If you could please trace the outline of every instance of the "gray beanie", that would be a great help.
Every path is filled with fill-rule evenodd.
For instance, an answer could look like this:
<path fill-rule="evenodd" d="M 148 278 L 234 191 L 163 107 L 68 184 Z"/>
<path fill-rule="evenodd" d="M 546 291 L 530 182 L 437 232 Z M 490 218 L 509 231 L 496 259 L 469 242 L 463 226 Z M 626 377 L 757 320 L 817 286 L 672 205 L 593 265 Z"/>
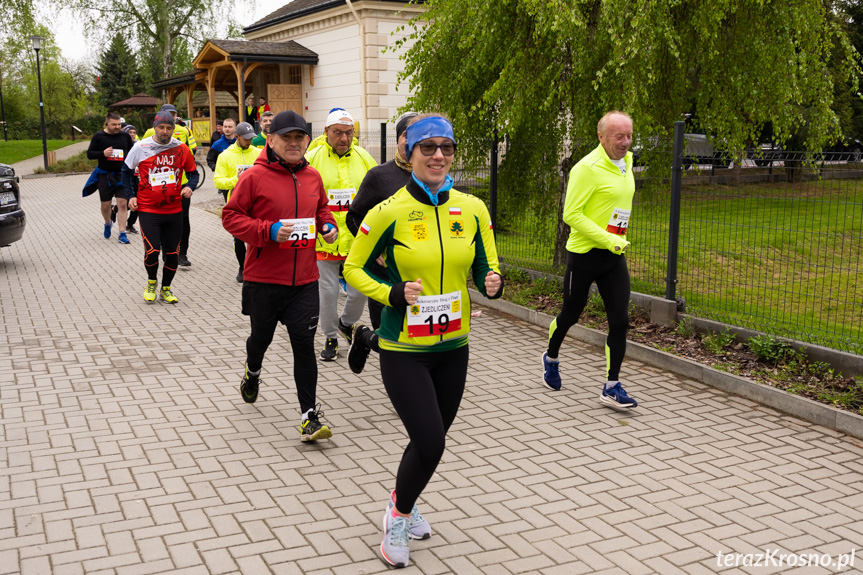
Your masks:
<path fill-rule="evenodd" d="M 153 123 L 153 128 L 161 124 L 169 124 L 173 126 L 175 123 L 173 116 L 170 111 L 161 111 L 156 114 Z"/>

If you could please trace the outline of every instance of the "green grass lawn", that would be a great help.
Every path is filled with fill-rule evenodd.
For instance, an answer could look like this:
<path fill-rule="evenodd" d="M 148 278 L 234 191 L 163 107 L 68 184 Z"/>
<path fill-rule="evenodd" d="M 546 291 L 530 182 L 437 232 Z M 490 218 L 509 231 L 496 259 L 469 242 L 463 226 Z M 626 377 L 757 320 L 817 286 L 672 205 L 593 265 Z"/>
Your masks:
<path fill-rule="evenodd" d="M 695 315 L 761 331 L 863 354 L 863 217 L 863 180 L 827 180 L 797 184 L 749 184 L 738 188 L 720 185 L 684 187 L 681 211 L 677 293 L 686 299 L 687 310 Z M 634 291 L 664 296 L 668 241 L 669 193 L 641 190 L 637 193 L 628 238 L 633 243 L 627 254 Z M 560 273 L 552 267 L 556 222 L 523 214 L 509 226 L 500 226 L 497 237 L 498 252 L 505 262 L 522 267 Z"/>
<path fill-rule="evenodd" d="M 42 140 L 11 140 L 9 141 L 0 141 L 0 163 L 11 164 L 34 157 L 42 156 Z M 70 140 L 47 140 L 47 147 L 49 152 L 76 143 Z"/>

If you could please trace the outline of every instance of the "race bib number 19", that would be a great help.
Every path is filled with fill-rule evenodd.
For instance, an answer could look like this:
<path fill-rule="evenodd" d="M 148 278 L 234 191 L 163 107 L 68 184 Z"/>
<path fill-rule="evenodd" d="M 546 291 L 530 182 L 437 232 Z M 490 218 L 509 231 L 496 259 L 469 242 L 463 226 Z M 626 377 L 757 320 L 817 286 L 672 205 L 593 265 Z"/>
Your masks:
<path fill-rule="evenodd" d="M 356 195 L 356 190 L 352 188 L 346 189 L 330 189 L 327 191 L 328 199 L 328 206 L 331 211 L 348 211 L 351 203 L 354 199 Z"/>
<path fill-rule="evenodd" d="M 440 335 L 461 329 L 461 292 L 457 291 L 445 294 L 430 296 L 419 296 L 416 303 L 408 307 L 407 314 L 408 337 L 420 337 Z"/>
<path fill-rule="evenodd" d="M 294 226 L 288 241 L 279 244 L 280 249 L 300 249 L 310 247 L 314 247 L 316 235 L 316 227 L 314 218 L 301 218 L 297 219 L 283 219 L 279 221 L 283 224 Z"/>
<path fill-rule="evenodd" d="M 628 221 L 632 210 L 626 210 L 618 208 L 615 208 L 611 216 L 607 225 L 606 231 L 610 233 L 623 236 L 626 235 L 628 227 Z"/>

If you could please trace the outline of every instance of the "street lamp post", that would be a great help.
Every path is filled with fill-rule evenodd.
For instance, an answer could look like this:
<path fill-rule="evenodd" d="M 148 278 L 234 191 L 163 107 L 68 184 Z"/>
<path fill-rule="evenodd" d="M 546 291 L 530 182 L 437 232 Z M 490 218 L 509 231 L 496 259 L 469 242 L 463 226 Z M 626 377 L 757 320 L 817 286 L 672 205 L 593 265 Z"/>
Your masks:
<path fill-rule="evenodd" d="M 37 73 L 39 92 L 41 123 L 41 127 L 43 150 L 44 167 L 47 172 L 48 166 L 47 144 L 45 123 L 44 106 L 41 82 L 41 71 L 39 55 L 43 38 L 40 36 L 32 36 L 31 38 L 32 44 L 37 56 Z"/>
<path fill-rule="evenodd" d="M 3 104 L 2 89 L 2 72 L 0 72 L 0 115 L 2 115 L 2 119 L 4 135 L 4 141 L 8 141 L 7 128 L 5 116 L 5 108 Z"/>

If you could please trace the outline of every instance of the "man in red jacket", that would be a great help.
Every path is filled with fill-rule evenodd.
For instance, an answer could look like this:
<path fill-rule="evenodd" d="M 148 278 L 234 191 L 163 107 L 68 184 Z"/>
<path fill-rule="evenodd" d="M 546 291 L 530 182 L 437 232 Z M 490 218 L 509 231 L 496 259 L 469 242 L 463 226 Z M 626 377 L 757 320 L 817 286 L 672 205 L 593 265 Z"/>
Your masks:
<path fill-rule="evenodd" d="M 253 166 L 244 172 L 222 212 L 223 226 L 229 233 L 248 244 L 242 292 L 242 314 L 250 316 L 251 334 L 246 343 L 247 361 L 240 389 L 243 400 L 250 404 L 257 400 L 263 357 L 273 338 L 276 326 L 280 322 L 287 327 L 294 358 L 294 375 L 302 416 L 299 436 L 303 442 L 332 437 L 331 430 L 320 422 L 320 405 L 316 403 L 317 368 L 314 341 L 319 316 L 318 275 L 315 250 L 316 235 L 318 228 L 328 243 L 334 242 L 338 234 L 320 174 L 303 158 L 310 140 L 305 119 L 293 111 L 279 113 L 273 120 L 264 150 Z"/>

